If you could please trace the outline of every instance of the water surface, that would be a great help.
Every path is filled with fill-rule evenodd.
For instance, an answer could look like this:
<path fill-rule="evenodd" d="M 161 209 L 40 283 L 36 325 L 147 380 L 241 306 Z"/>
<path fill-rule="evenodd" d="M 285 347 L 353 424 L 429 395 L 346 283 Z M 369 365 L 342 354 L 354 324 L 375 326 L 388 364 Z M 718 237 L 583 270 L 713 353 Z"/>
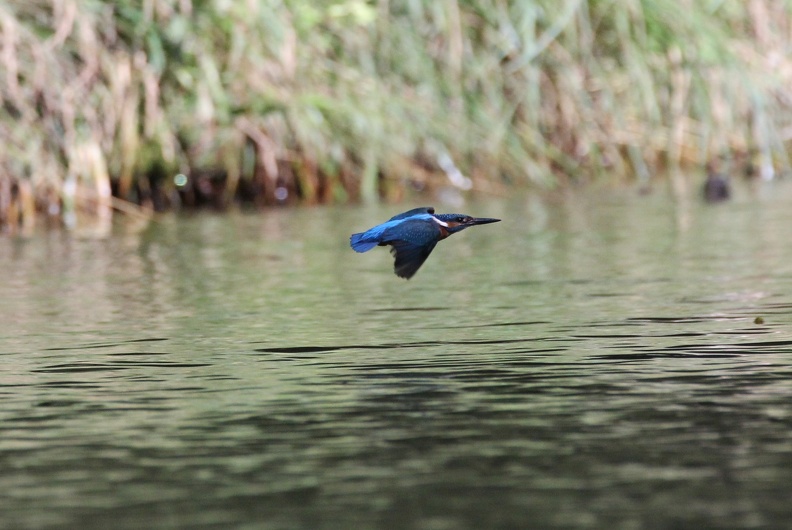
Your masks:
<path fill-rule="evenodd" d="M 394 277 L 390 255 L 382 248 L 360 256 L 347 248 L 347 237 L 408 207 L 271 210 L 262 214 L 167 216 L 140 234 L 119 227 L 112 239 L 83 239 L 53 232 L 26 239 L 0 239 L 0 399 L 0 525 L 4 528 L 408 528 L 431 529 L 532 528 L 783 528 L 792 524 L 792 271 L 792 187 L 782 182 L 743 190 L 733 202 L 713 207 L 656 194 L 597 192 L 470 203 L 464 213 L 504 218 L 500 224 L 474 228 L 443 242 L 410 282 Z"/>

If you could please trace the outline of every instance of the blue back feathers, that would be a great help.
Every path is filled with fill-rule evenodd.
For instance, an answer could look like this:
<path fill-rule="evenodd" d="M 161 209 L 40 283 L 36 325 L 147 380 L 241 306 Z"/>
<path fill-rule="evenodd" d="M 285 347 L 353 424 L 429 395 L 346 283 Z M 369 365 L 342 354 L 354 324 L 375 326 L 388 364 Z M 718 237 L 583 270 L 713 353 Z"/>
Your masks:
<path fill-rule="evenodd" d="M 404 219 L 422 214 L 434 214 L 435 212 L 434 207 L 419 207 L 397 215 L 391 218 L 389 221 L 393 221 L 397 220 Z"/>
<path fill-rule="evenodd" d="M 372 249 L 376 246 L 389 240 L 389 229 L 392 229 L 404 223 L 416 221 L 422 222 L 431 221 L 433 217 L 430 212 L 434 212 L 433 208 L 430 207 L 426 208 L 418 208 L 395 216 L 388 221 L 372 228 L 362 233 L 352 234 L 350 238 L 350 246 L 357 252 L 365 252 Z"/>

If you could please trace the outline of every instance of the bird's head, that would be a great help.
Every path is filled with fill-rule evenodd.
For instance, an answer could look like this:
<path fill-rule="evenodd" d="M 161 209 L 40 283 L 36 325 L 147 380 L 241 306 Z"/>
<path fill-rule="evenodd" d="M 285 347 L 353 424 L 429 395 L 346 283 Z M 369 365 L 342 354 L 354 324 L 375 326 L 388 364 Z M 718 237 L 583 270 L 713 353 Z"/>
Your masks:
<path fill-rule="evenodd" d="M 449 235 L 460 231 L 471 226 L 499 222 L 501 219 L 489 218 L 477 218 L 462 214 L 434 214 L 434 217 L 439 221 L 444 224 Z"/>

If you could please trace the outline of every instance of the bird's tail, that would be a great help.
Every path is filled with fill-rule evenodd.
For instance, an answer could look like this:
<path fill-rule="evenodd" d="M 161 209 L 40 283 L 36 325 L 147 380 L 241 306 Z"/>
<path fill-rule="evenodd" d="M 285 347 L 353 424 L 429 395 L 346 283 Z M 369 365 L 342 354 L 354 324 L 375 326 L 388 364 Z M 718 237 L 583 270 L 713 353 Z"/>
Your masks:
<path fill-rule="evenodd" d="M 378 245 L 378 241 L 375 239 L 369 239 L 364 237 L 366 233 L 357 233 L 351 235 L 350 240 L 350 244 L 353 250 L 360 253 L 365 252 L 373 248 Z"/>

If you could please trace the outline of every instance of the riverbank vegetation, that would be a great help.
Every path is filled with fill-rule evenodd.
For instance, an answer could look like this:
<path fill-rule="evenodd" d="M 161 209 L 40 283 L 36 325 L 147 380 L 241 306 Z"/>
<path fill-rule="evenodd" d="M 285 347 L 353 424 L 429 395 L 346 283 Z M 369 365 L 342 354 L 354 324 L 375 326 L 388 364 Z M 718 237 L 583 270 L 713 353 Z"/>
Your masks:
<path fill-rule="evenodd" d="M 678 0 L 539 0 L 522 2 L 497 0 L 396 2 L 353 0 L 224 1 L 218 0 L 14 0 L 0 4 L 0 223 L 7 228 L 34 221 L 37 212 L 71 225 L 81 213 L 106 218 L 116 208 L 134 215 L 186 205 L 309 203 L 400 197 L 408 189 L 450 185 L 486 192 L 502 192 L 510 186 L 552 185 L 578 179 L 649 180 L 657 170 L 703 165 L 717 158 L 737 159 L 769 176 L 775 168 L 786 166 L 792 128 L 792 59 L 787 52 L 792 26 L 792 4 L 783 0 L 735 2 Z"/>

